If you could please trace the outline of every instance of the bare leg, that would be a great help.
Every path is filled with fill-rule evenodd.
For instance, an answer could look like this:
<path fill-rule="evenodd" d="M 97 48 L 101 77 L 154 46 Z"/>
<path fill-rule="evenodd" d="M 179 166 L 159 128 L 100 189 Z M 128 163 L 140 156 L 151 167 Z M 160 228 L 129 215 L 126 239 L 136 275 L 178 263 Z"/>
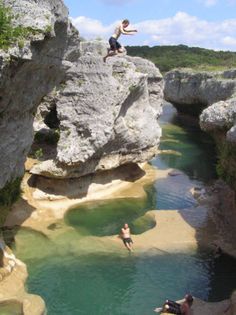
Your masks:
<path fill-rule="evenodd" d="M 129 242 L 125 243 L 126 248 L 130 251 L 133 251 L 132 244 L 133 243 L 127 243 Z"/>
<path fill-rule="evenodd" d="M 125 53 L 126 51 L 125 47 L 123 45 L 122 47 L 118 49 L 118 53 Z"/>
<path fill-rule="evenodd" d="M 114 50 L 109 50 L 108 54 L 103 58 L 103 61 L 106 62 L 107 57 L 110 57 L 118 54 L 118 50 L 112 51 Z"/>

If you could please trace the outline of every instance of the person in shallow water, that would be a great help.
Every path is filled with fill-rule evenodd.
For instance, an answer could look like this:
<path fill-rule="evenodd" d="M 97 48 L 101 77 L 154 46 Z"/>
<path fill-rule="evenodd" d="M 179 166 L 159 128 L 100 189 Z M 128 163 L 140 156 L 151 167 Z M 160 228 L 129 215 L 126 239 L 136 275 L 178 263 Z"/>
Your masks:
<path fill-rule="evenodd" d="M 136 29 L 132 30 L 128 30 L 126 29 L 129 25 L 130 24 L 129 20 L 126 19 L 122 21 L 116 28 L 113 35 L 110 37 L 109 41 L 110 47 L 108 51 L 108 53 L 103 59 L 105 63 L 107 58 L 118 54 L 124 52 L 125 49 L 121 45 L 118 41 L 118 37 L 119 38 L 121 34 L 126 35 L 134 35 L 137 31 Z"/>
<path fill-rule="evenodd" d="M 133 250 L 132 246 L 133 242 L 131 238 L 130 231 L 130 229 L 127 223 L 125 223 L 123 228 L 121 230 L 121 237 L 122 239 L 124 244 L 129 251 L 132 251 Z"/>
<path fill-rule="evenodd" d="M 186 294 L 184 300 L 181 304 L 171 300 L 166 300 L 162 308 L 159 308 L 154 311 L 158 312 L 161 312 L 174 314 L 185 315 L 190 315 L 190 310 L 193 302 L 193 298 L 191 294 Z"/>

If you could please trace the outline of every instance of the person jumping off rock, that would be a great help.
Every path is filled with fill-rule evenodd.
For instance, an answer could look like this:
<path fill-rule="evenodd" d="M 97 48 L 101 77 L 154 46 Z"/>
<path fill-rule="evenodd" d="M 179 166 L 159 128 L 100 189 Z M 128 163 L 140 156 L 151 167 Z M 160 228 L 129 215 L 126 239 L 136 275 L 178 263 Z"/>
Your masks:
<path fill-rule="evenodd" d="M 118 43 L 118 38 L 119 38 L 121 34 L 126 35 L 134 35 L 137 31 L 136 29 L 132 30 L 128 30 L 126 29 L 129 25 L 130 24 L 129 20 L 126 19 L 122 21 L 121 24 L 116 27 L 114 34 L 110 37 L 109 41 L 110 47 L 108 51 L 108 53 L 103 59 L 105 63 L 107 58 L 118 54 L 124 52 L 124 46 L 123 48 L 119 42 Z"/>

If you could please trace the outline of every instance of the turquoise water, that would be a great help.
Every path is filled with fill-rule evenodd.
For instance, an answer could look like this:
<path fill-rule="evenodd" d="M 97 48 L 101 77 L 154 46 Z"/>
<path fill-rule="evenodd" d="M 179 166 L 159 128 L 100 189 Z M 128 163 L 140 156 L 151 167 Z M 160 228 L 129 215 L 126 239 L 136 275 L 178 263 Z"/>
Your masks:
<path fill-rule="evenodd" d="M 31 277 L 28 283 L 32 292 L 39 294 L 47 301 L 48 309 L 49 314 L 54 314 L 61 315 L 68 314 L 101 315 L 105 314 L 120 315 L 127 315 L 132 314 L 143 315 L 153 314 L 153 309 L 159 304 L 168 296 L 177 299 L 187 291 L 194 289 L 194 293 L 202 298 L 206 298 L 209 290 L 209 267 L 205 262 L 203 265 L 201 256 L 197 255 L 178 254 L 174 255 L 126 255 L 122 256 L 118 255 L 91 255 L 63 258 L 62 261 L 59 257 L 43 261 L 30 268 Z M 50 274 L 50 280 L 55 279 L 48 283 L 48 278 Z"/>
<path fill-rule="evenodd" d="M 214 161 L 211 156 L 212 144 L 187 117 L 177 116 L 171 107 L 167 106 L 162 120 L 163 136 L 162 149 L 178 151 L 178 154 L 170 154 L 162 155 L 152 161 L 153 165 L 163 169 L 171 167 L 181 170 L 183 174 L 158 180 L 152 185 L 146 187 L 147 199 L 123 199 L 90 203 L 70 211 L 66 214 L 65 219 L 48 228 L 56 235 L 52 241 L 38 233 L 25 229 L 21 229 L 17 232 L 15 250 L 18 257 L 27 263 L 29 274 L 27 284 L 29 292 L 41 295 L 47 303 L 48 315 L 75 315 L 79 314 L 90 315 L 130 315 L 134 314 L 146 315 L 153 314 L 153 309 L 161 304 L 166 298 L 179 299 L 187 292 L 204 299 L 212 301 L 227 298 L 236 286 L 236 267 L 235 260 L 224 256 L 214 260 L 213 254 L 202 249 L 197 252 L 171 254 L 167 252 L 161 252 L 156 249 L 142 253 L 135 252 L 131 254 L 122 247 L 113 247 L 102 241 L 102 236 L 117 234 L 125 221 L 130 224 L 133 233 L 139 234 L 153 227 L 154 223 L 151 218 L 145 215 L 148 210 L 155 209 L 181 209 L 193 207 L 197 204 L 189 192 L 190 188 L 196 185 L 202 186 L 215 176 L 214 171 Z"/>

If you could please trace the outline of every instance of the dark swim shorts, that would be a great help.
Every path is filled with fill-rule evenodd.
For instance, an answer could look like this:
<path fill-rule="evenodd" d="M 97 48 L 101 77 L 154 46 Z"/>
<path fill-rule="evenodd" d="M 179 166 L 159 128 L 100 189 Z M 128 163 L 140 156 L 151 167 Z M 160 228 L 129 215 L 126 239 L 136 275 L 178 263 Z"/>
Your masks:
<path fill-rule="evenodd" d="M 134 242 L 132 240 L 131 238 L 124 238 L 123 241 L 124 244 L 129 243 L 129 244 Z"/>
<path fill-rule="evenodd" d="M 167 300 L 165 304 L 163 305 L 168 305 L 169 307 L 169 309 L 164 312 L 174 314 L 180 315 L 182 314 L 181 310 L 181 306 L 180 304 L 176 302 L 171 300 Z"/>
<path fill-rule="evenodd" d="M 117 50 L 121 48 L 122 47 L 118 41 L 113 37 L 110 37 L 109 42 L 111 50 Z"/>

